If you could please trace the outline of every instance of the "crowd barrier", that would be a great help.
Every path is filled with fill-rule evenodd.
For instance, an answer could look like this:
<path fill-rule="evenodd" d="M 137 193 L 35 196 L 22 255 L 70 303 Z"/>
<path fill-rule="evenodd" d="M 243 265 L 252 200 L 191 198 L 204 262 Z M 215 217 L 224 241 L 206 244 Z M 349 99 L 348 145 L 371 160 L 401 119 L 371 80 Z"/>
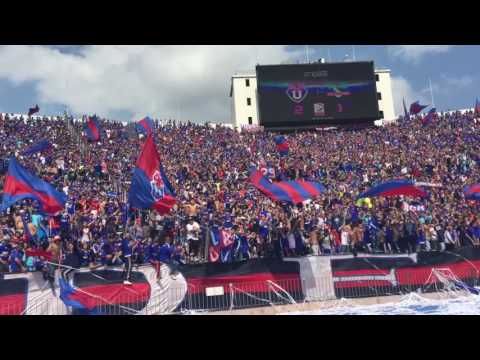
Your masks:
<path fill-rule="evenodd" d="M 237 310 L 242 309 L 333 300 L 404 295 L 413 292 L 427 293 L 454 290 L 478 289 L 480 282 L 480 249 L 466 248 L 454 253 L 427 253 L 407 256 L 349 257 L 317 257 L 278 259 L 258 259 L 238 263 L 189 265 L 181 268 L 179 274 L 172 274 L 167 266 L 162 266 L 162 275 L 159 281 L 153 267 L 145 266 L 135 270 L 133 286 L 124 286 L 121 281 L 121 269 L 92 271 L 83 270 L 74 275 L 72 283 L 75 287 L 75 298 L 85 306 L 84 310 L 73 309 L 66 306 L 60 298 L 58 284 L 52 289 L 39 274 L 20 274 L 6 276 L 0 283 L 0 314 L 6 315 L 65 314 L 142 315 L 181 314 Z"/>

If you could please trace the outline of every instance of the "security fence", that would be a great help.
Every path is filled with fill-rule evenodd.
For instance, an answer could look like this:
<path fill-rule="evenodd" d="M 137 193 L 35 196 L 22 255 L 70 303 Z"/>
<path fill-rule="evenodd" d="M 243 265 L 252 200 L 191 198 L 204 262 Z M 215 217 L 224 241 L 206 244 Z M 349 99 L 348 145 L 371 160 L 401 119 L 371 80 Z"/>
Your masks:
<path fill-rule="evenodd" d="M 36 315 L 40 314 L 75 315 L 142 315 L 183 314 L 236 310 L 240 309 L 323 301 L 345 298 L 360 298 L 396 295 L 405 295 L 412 292 L 420 293 L 441 292 L 471 293 L 480 286 L 480 280 L 476 269 L 468 274 L 463 274 L 461 280 L 454 275 L 449 268 L 432 269 L 429 275 L 421 274 L 408 275 L 402 279 L 393 279 L 385 280 L 385 276 L 366 280 L 361 279 L 361 277 L 348 279 L 340 282 L 326 277 L 315 279 L 315 286 L 307 288 L 305 281 L 299 277 L 290 279 L 226 283 L 217 286 L 207 285 L 188 285 L 187 289 L 170 287 L 151 297 L 133 292 L 112 298 L 91 294 L 85 291 L 81 295 L 87 298 L 85 310 L 74 310 L 64 305 L 58 294 L 52 296 L 51 289 L 47 289 L 44 294 L 34 299 L 20 299 L 15 294 L 9 303 L 8 297 L 2 297 L 0 304 L 0 315 Z"/>

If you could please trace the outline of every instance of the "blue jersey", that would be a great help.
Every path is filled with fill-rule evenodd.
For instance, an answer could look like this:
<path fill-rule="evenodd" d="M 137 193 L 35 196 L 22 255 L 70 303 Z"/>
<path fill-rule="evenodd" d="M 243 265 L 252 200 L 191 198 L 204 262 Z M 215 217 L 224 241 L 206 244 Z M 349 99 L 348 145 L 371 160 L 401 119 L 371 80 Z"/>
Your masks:
<path fill-rule="evenodd" d="M 152 244 L 148 246 L 146 256 L 148 261 L 157 260 L 158 257 L 159 247 L 157 244 Z"/>
<path fill-rule="evenodd" d="M 170 259 L 172 255 L 172 250 L 171 246 L 167 244 L 163 244 L 160 248 L 158 252 L 158 255 L 157 260 L 164 262 Z"/>
<path fill-rule="evenodd" d="M 60 225 L 61 229 L 66 230 L 70 229 L 69 228 L 69 216 L 67 214 L 63 214 L 61 217 L 60 221 Z"/>
<path fill-rule="evenodd" d="M 121 242 L 121 247 L 122 255 L 125 257 L 130 257 L 132 254 L 132 246 L 130 245 L 130 241 L 127 239 L 123 239 Z"/>
<path fill-rule="evenodd" d="M 9 267 L 11 272 L 19 272 L 21 271 L 21 267 L 17 264 L 17 260 L 23 261 L 22 260 L 23 256 L 23 252 L 22 251 L 14 248 L 10 254 L 9 261 Z"/>
<path fill-rule="evenodd" d="M 89 264 L 94 262 L 94 256 L 92 251 L 90 250 L 81 249 L 77 252 L 79 253 L 80 262 L 80 266 L 88 266 Z"/>
<path fill-rule="evenodd" d="M 101 252 L 100 250 L 101 257 L 104 257 L 108 255 L 112 255 L 113 253 L 113 248 L 112 244 L 107 241 L 103 241 L 101 247 Z"/>

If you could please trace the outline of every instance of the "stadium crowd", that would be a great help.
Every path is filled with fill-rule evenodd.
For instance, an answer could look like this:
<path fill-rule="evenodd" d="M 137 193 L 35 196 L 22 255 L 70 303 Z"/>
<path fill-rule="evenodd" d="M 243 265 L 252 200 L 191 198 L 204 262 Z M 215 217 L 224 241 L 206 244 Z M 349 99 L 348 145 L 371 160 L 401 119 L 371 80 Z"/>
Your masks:
<path fill-rule="evenodd" d="M 172 258 L 181 263 L 207 262 L 210 229 L 218 228 L 234 240 L 235 246 L 225 261 L 236 261 L 248 258 L 317 255 L 358 252 L 385 253 L 410 253 L 420 251 L 445 251 L 462 246 L 480 246 L 480 222 L 478 203 L 464 199 L 463 188 L 478 181 L 480 173 L 480 124 L 472 113 L 438 114 L 434 121 L 424 126 L 418 117 L 385 126 L 355 130 L 305 131 L 286 134 L 291 150 L 287 157 L 280 157 L 275 150 L 274 132 L 240 132 L 221 126 L 170 121 L 156 122 L 155 137 L 165 171 L 176 192 L 177 203 L 169 214 L 162 216 L 153 211 L 128 209 L 127 196 L 133 169 L 144 140 L 131 125 L 102 120 L 103 136 L 99 142 L 88 143 L 82 135 L 83 122 L 70 122 L 62 118 L 27 118 L 4 115 L 0 116 L 0 197 L 7 170 L 7 159 L 14 154 L 22 165 L 69 195 L 65 212 L 53 217 L 46 217 L 38 212 L 36 204 L 28 200 L 18 203 L 0 216 L 0 272 L 32 271 L 42 269 L 44 258 L 26 250 L 47 250 L 56 259 L 74 245 L 78 248 L 82 265 L 121 264 L 121 241 L 126 237 L 137 241 L 133 256 L 135 264 Z M 326 193 L 296 206 L 273 202 L 249 183 L 248 170 L 253 164 L 273 180 L 302 179 L 321 182 L 327 189 Z M 356 200 L 357 195 L 378 183 L 400 177 L 442 186 L 427 188 L 429 198 L 384 197 Z M 29 156 L 22 155 L 23 151 L 41 139 L 47 139 L 53 146 L 44 152 Z"/>

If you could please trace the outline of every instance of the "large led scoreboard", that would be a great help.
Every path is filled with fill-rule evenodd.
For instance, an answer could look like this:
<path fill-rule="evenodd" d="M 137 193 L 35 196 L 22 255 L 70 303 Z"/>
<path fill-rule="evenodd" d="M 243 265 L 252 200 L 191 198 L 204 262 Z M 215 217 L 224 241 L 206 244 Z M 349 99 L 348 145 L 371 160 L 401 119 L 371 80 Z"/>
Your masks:
<path fill-rule="evenodd" d="M 373 62 L 345 62 L 341 63 L 323 63 L 288 65 L 260 65 L 256 66 L 259 124 L 265 128 L 278 127 L 297 127 L 331 125 L 351 125 L 368 123 L 380 119 L 377 95 L 375 74 Z"/>

